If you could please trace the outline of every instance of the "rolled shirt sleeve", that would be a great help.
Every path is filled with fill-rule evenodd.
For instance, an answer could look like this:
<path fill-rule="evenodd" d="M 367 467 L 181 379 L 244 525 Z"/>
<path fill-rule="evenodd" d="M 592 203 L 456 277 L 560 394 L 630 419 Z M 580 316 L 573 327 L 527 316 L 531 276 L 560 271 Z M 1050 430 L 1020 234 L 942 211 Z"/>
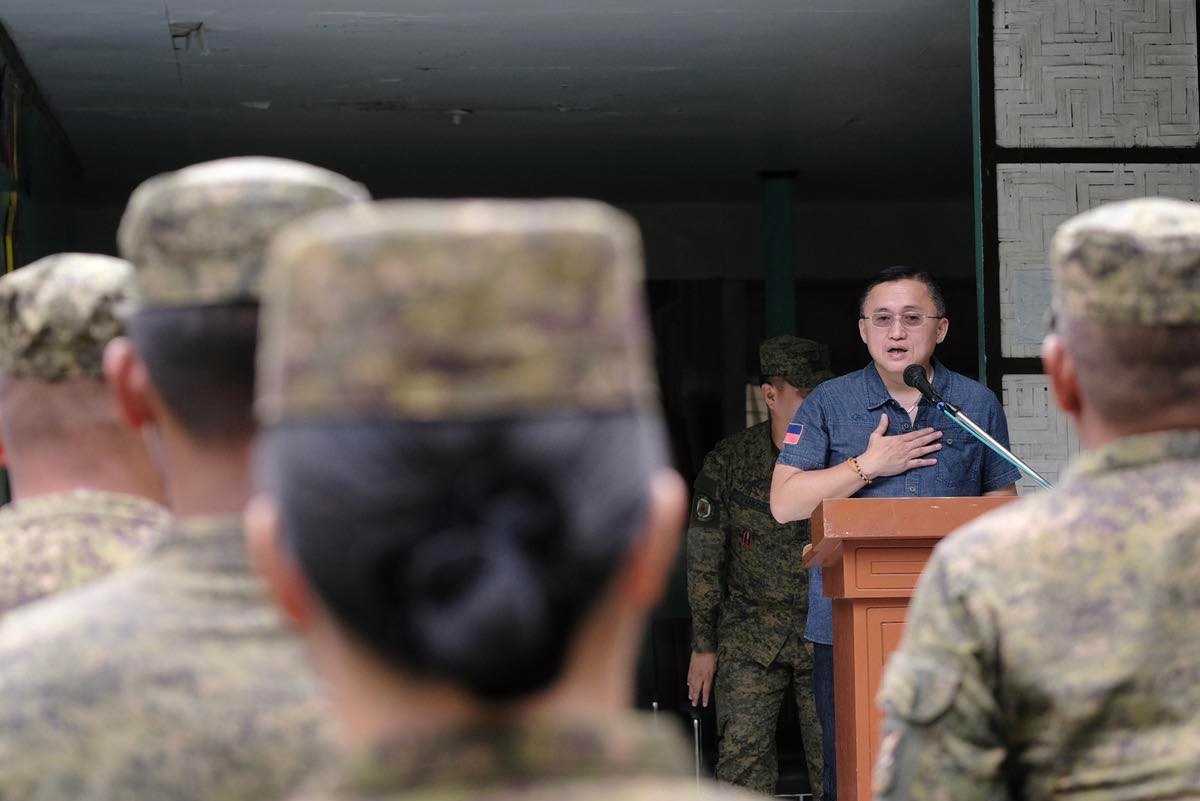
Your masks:
<path fill-rule="evenodd" d="M 823 469 L 828 466 L 829 454 L 829 439 L 822 391 L 818 388 L 801 404 L 788 428 L 777 463 L 802 470 Z"/>

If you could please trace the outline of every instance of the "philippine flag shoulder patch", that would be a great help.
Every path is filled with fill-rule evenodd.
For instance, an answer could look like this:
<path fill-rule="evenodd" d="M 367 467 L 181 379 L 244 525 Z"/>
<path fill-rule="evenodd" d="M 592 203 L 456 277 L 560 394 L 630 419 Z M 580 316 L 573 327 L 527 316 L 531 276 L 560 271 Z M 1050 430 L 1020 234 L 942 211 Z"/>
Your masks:
<path fill-rule="evenodd" d="M 796 445 L 801 441 L 805 426 L 806 425 L 793 423 L 788 426 L 783 442 L 784 445 Z"/>

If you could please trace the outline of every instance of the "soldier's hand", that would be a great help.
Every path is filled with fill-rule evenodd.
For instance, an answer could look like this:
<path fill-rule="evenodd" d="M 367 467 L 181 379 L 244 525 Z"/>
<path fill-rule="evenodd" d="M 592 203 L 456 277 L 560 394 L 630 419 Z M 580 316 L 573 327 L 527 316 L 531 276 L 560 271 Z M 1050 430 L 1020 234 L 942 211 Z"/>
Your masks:
<path fill-rule="evenodd" d="M 717 654 L 713 652 L 692 652 L 689 665 L 687 682 L 689 702 L 694 706 L 699 705 L 708 706 L 714 681 L 717 659 Z"/>
<path fill-rule="evenodd" d="M 943 432 L 932 428 L 925 428 L 903 434 L 886 436 L 888 421 L 887 415 L 881 415 L 880 422 L 870 436 L 867 449 L 858 459 L 859 465 L 868 478 L 896 475 L 914 468 L 933 466 L 938 460 L 928 457 L 943 447 L 939 442 Z"/>

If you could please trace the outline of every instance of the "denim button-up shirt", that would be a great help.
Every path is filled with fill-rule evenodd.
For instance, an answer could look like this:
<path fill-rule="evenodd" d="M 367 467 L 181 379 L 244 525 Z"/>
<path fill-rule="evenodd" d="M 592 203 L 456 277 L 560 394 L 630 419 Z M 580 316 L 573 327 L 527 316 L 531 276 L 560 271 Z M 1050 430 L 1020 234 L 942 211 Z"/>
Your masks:
<path fill-rule="evenodd" d="M 823 383 L 808 396 L 793 418 L 793 426 L 801 427 L 798 442 L 785 444 L 777 463 L 804 470 L 826 469 L 863 453 L 882 413 L 888 415 L 887 435 L 898 435 L 929 426 L 943 431 L 940 450 L 930 456 L 939 462 L 934 466 L 912 469 L 894 476 L 876 478 L 852 497 L 925 497 L 976 496 L 1012 485 L 1019 479 L 1019 471 L 982 444 L 922 398 L 913 423 L 898 401 L 891 397 L 873 363 L 861 370 Z M 949 370 L 934 360 L 932 385 L 944 399 L 954 404 L 1005 447 L 1010 446 L 1006 418 L 996 395 L 981 383 Z M 815 643 L 832 644 L 832 606 L 823 593 L 820 567 L 811 570 L 809 588 L 809 608 L 805 631 L 805 638 Z"/>

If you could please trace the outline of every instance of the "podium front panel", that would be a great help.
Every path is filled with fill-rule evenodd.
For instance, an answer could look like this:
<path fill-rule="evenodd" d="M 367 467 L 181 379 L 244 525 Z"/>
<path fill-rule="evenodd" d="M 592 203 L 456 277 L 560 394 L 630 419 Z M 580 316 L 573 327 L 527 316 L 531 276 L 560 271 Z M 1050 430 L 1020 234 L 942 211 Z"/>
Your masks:
<path fill-rule="evenodd" d="M 926 546 L 915 546 L 889 545 L 885 546 L 860 546 L 854 564 L 855 570 L 854 585 L 857 590 L 885 590 L 893 594 L 897 590 L 913 590 L 933 548 Z"/>
<path fill-rule="evenodd" d="M 882 716 L 875 703 L 887 660 L 900 643 L 907 607 L 906 600 L 888 599 L 861 599 L 853 601 L 841 600 L 834 602 L 835 648 L 835 729 L 837 734 L 838 798 L 857 799 L 870 798 L 872 767 L 878 754 Z M 854 653 L 852 659 L 836 658 L 848 652 Z"/>
<path fill-rule="evenodd" d="M 903 603 L 882 603 L 866 609 L 866 627 L 868 668 L 866 696 L 871 702 L 868 706 L 870 757 L 868 767 L 873 767 L 878 757 L 878 749 L 881 741 L 883 717 L 882 712 L 873 699 L 877 699 L 882 682 L 884 669 L 890 656 L 899 646 L 903 631 L 907 608 Z"/>

